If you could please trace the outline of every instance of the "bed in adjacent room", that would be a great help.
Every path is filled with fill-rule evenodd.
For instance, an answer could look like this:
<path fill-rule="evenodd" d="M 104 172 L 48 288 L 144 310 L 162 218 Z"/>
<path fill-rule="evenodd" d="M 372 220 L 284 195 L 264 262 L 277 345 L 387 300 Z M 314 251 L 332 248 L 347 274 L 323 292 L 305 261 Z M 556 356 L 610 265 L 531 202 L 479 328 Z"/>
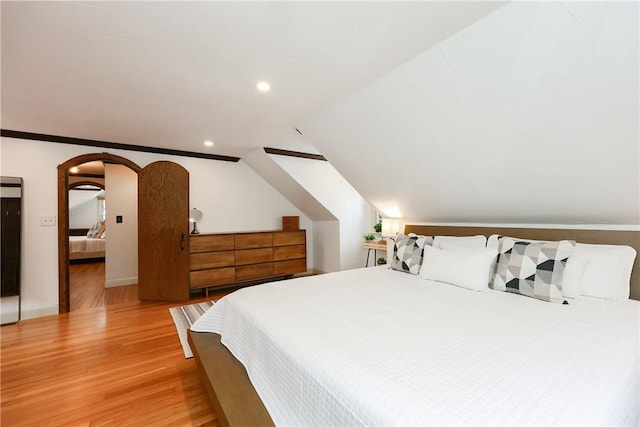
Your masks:
<path fill-rule="evenodd" d="M 105 258 L 106 240 L 106 233 L 104 221 L 99 221 L 90 228 L 85 236 L 69 236 L 69 260 L 78 260 L 102 258 Z"/>
<path fill-rule="evenodd" d="M 639 423 L 640 381 L 639 302 L 628 298 L 633 283 L 632 295 L 637 295 L 637 277 L 616 273 L 634 263 L 635 249 L 558 242 L 565 238 L 587 243 L 621 244 L 638 247 L 638 233 L 566 230 L 435 228 L 416 227 L 405 230 L 424 236 L 470 236 L 498 234 L 518 237 L 485 240 L 476 248 L 472 238 L 455 241 L 403 236 L 409 243 L 395 247 L 396 268 L 374 267 L 272 283 L 239 290 L 221 299 L 193 327 L 189 338 L 213 401 L 224 424 L 322 425 L 587 424 L 632 425 Z M 526 251 L 544 254 L 537 267 L 535 280 L 526 273 L 530 255 Z"/>

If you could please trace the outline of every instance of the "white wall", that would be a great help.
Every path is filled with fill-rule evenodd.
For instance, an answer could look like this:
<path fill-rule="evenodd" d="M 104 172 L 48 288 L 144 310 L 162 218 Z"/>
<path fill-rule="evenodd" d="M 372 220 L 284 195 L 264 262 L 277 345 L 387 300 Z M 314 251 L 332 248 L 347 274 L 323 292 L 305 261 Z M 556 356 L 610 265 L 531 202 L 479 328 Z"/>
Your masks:
<path fill-rule="evenodd" d="M 387 215 L 400 214 L 404 219 L 416 221 L 454 222 L 593 224 L 640 224 L 640 173 L 639 2 L 588 1 L 510 2 L 358 91 L 297 126 L 365 198 Z"/>
<path fill-rule="evenodd" d="M 340 174 L 329 162 L 287 156 L 271 155 L 274 161 L 278 164 L 294 179 L 298 182 L 317 200 L 339 220 L 339 249 L 340 269 L 343 270 L 363 267 L 363 234 L 371 231 L 373 214 L 372 207 Z M 332 269 L 327 271 L 336 271 Z"/>
<path fill-rule="evenodd" d="M 340 245 L 341 238 L 340 233 L 340 223 L 336 220 L 330 221 L 314 221 L 313 239 L 314 245 L 313 264 L 318 273 L 336 272 L 341 270 Z"/>
<path fill-rule="evenodd" d="M 58 313 L 58 292 L 57 227 L 40 226 L 40 215 L 57 215 L 57 165 L 78 155 L 106 151 L 102 148 L 89 147 L 5 138 L 0 138 L 0 174 L 24 178 L 22 262 L 22 301 L 23 319 Z M 160 160 L 169 160 L 180 164 L 190 171 L 190 189 L 191 205 L 204 211 L 201 232 L 267 230 L 281 228 L 281 217 L 285 215 L 299 215 L 303 226 L 312 234 L 311 222 L 299 211 L 242 162 L 235 163 L 119 150 L 108 150 L 109 153 L 127 158 L 141 166 Z"/>
<path fill-rule="evenodd" d="M 97 197 L 100 195 L 104 195 L 104 191 L 102 191 L 69 190 L 69 228 L 89 228 L 98 221 L 98 202 Z"/>
<path fill-rule="evenodd" d="M 138 199 L 137 174 L 126 166 L 113 164 L 105 164 L 105 182 L 106 232 L 105 283 L 105 287 L 136 284 L 138 280 Z M 116 223 L 116 216 L 122 216 L 122 223 Z"/>

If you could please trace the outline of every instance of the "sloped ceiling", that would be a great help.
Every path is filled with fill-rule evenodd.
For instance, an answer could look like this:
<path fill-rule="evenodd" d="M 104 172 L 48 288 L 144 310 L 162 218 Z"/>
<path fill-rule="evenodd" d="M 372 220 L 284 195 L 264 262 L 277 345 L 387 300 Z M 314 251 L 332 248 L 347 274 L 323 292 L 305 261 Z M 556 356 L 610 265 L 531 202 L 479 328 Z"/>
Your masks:
<path fill-rule="evenodd" d="M 501 6 L 504 2 L 380 2 L 154 1 L 92 2 L 65 1 L 5 2 L 0 3 L 1 21 L 2 128 L 6 129 L 122 143 L 239 156 L 256 147 L 270 146 L 301 151 L 315 151 L 314 147 L 294 130 L 297 124 Z M 269 94 L 257 93 L 255 85 L 258 80 L 268 80 L 273 88 Z M 202 145 L 208 138 L 216 144 L 210 150 Z"/>
<path fill-rule="evenodd" d="M 638 2 L 515 2 L 502 7 L 306 121 L 299 128 L 359 192 L 386 215 L 421 221 L 592 224 L 640 224 L 639 47 Z"/>
<path fill-rule="evenodd" d="M 264 146 L 322 153 L 361 194 L 387 216 L 423 221 L 640 224 L 639 47 L 638 2 L 454 2 L 2 2 L 1 7 L 1 126 L 5 129 L 238 156 Z M 266 95 L 255 92 L 256 80 L 269 79 L 273 90 Z M 212 149 L 201 145 L 206 138 L 216 142 Z"/>

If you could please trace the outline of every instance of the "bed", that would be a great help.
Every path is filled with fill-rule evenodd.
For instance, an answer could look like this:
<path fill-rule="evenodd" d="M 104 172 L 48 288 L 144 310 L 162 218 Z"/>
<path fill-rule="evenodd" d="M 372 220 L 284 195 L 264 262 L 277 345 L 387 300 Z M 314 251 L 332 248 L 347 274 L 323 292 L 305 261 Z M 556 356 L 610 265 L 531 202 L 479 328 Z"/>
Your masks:
<path fill-rule="evenodd" d="M 72 260 L 76 260 L 100 258 L 104 258 L 105 256 L 106 238 L 91 238 L 84 236 L 69 236 L 69 243 L 70 252 L 69 259 Z"/>
<path fill-rule="evenodd" d="M 480 292 L 413 274 L 377 267 L 278 282 L 242 289 L 223 298 L 192 327 L 190 342 L 215 406 L 224 424 L 332 425 L 585 424 L 637 425 L 640 397 L 639 327 L 640 303 L 633 300 L 580 297 L 566 300 L 569 304 L 558 304 L 492 289 Z M 587 243 L 625 244 L 637 248 L 639 232 L 477 228 L 461 227 L 431 228 L 422 226 L 406 228 L 405 233 L 457 236 L 502 234 L 530 239 L 573 239 Z M 637 296 L 637 274 L 633 273 L 631 296 Z"/>
<path fill-rule="evenodd" d="M 101 258 L 105 258 L 106 238 L 106 224 L 104 219 L 93 224 L 89 229 L 78 234 L 74 232 L 78 230 L 70 229 L 69 244 L 69 260 L 85 260 Z"/>

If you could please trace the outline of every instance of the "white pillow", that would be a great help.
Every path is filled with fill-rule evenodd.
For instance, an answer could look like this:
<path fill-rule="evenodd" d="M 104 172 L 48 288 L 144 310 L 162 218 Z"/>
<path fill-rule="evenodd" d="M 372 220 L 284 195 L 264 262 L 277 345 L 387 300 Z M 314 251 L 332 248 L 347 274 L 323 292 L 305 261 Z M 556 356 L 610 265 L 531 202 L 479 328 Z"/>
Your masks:
<path fill-rule="evenodd" d="M 577 253 L 575 247 L 565 267 L 561 283 L 562 287 L 561 291 L 564 297 L 571 298 L 576 298 L 582 295 L 582 283 L 585 267 L 589 257 L 585 254 Z"/>
<path fill-rule="evenodd" d="M 487 242 L 487 238 L 482 235 L 477 235 L 475 236 L 465 236 L 461 237 L 451 236 L 436 236 L 434 239 L 433 247 L 440 248 L 446 248 L 454 246 L 462 246 L 467 247 L 482 248 L 486 247 Z"/>
<path fill-rule="evenodd" d="M 498 239 L 503 235 L 496 234 L 492 234 L 487 240 L 487 242 L 486 247 L 491 248 L 498 250 L 499 250 L 499 243 Z M 520 240 L 525 240 L 523 239 L 517 239 Z"/>
<path fill-rule="evenodd" d="M 636 255 L 636 251 L 632 247 L 619 245 L 582 244 L 577 242 L 573 254 L 578 254 L 587 259 L 582 278 L 582 295 L 617 300 L 628 300 L 630 292 L 630 280 L 631 272 Z"/>
<path fill-rule="evenodd" d="M 476 291 L 485 291 L 489 289 L 488 284 L 498 252 L 497 250 L 484 247 L 476 248 L 454 245 L 449 248 L 443 249 L 429 246 L 425 246 L 423 263 L 419 275 L 424 279 L 444 282 Z"/>
<path fill-rule="evenodd" d="M 396 236 L 391 236 L 386 239 L 387 244 L 386 255 L 387 264 L 389 264 L 393 258 L 394 247 L 396 238 L 399 233 L 396 233 Z"/>

